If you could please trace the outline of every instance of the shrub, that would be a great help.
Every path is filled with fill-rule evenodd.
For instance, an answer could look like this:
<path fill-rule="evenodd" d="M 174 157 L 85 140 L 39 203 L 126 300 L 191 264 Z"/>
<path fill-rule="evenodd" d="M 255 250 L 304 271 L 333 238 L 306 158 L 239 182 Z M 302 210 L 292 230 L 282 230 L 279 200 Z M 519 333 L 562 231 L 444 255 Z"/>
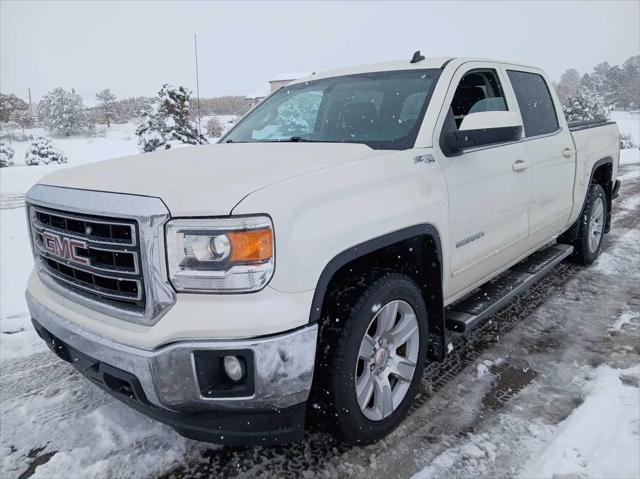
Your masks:
<path fill-rule="evenodd" d="M 629 133 L 623 133 L 625 134 L 620 134 L 620 149 L 633 149 L 638 147 L 639 146 L 634 143 L 633 139 Z"/>
<path fill-rule="evenodd" d="M 13 158 L 15 153 L 13 149 L 8 145 L 0 141 L 0 167 L 8 167 L 14 165 Z"/>
<path fill-rule="evenodd" d="M 67 163 L 68 161 L 65 155 L 55 147 L 49 138 L 39 137 L 35 139 L 27 150 L 25 156 L 25 164 L 33 166 L 36 165 L 61 164 Z"/>
<path fill-rule="evenodd" d="M 224 128 L 220 120 L 216 117 L 211 117 L 207 122 L 206 126 L 207 136 L 214 138 L 219 138 L 224 132 Z"/>

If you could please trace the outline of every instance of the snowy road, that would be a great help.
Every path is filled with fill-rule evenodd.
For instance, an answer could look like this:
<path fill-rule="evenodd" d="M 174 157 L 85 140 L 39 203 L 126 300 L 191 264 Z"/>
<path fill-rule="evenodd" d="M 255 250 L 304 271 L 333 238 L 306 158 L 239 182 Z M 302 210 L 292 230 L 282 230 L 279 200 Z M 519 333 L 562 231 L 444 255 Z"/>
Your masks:
<path fill-rule="evenodd" d="M 396 432 L 380 443 L 363 448 L 347 448 L 322 435 L 311 435 L 304 443 L 278 448 L 215 448 L 181 438 L 169 428 L 149 420 L 107 396 L 50 353 L 31 329 L 21 293 L 31 264 L 23 208 L 2 209 L 2 306 L 0 347 L 1 478 L 148 477 L 349 477 L 376 478 L 399 477 L 436 478 L 499 477 L 551 477 L 554 473 L 580 477 L 638 477 L 640 473 L 640 251 L 640 191 L 639 164 L 622 165 L 620 173 L 625 179 L 620 197 L 615 203 L 613 228 L 600 259 L 590 269 L 563 264 L 527 294 L 496 315 L 472 338 L 458 341 L 448 361 L 428 367 L 412 414 Z"/>

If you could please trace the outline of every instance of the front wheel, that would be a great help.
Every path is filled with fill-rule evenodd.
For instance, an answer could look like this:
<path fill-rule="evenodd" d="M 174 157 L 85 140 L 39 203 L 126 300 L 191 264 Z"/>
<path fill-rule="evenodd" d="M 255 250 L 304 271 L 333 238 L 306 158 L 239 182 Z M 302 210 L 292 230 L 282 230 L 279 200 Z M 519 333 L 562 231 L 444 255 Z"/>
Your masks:
<path fill-rule="evenodd" d="M 337 425 L 339 435 L 349 442 L 362 444 L 373 442 L 385 436 L 398 426 L 410 407 L 420 381 L 425 366 L 428 332 L 426 307 L 419 288 L 408 277 L 398 274 L 387 274 L 373 283 L 362 293 L 354 307 L 350 311 L 330 361 L 331 366 L 326 373 L 330 375 L 327 391 Z"/>
<path fill-rule="evenodd" d="M 604 235 L 605 226 L 608 212 L 606 195 L 601 185 L 597 184 L 592 184 L 589 190 L 586 202 L 580 222 L 578 236 L 574 243 L 574 254 L 572 259 L 579 264 L 589 265 L 595 261 L 601 252 Z"/>

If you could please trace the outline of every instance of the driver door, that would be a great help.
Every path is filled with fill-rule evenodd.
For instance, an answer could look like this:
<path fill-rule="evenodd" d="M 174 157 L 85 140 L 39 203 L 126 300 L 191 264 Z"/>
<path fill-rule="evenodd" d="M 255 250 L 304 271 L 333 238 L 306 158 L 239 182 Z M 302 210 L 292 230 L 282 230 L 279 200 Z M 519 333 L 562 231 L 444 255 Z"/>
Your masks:
<path fill-rule="evenodd" d="M 493 143 L 475 146 L 452 153 L 445 143 L 446 132 L 457 132 L 468 113 L 494 111 L 513 112 L 517 122 L 521 122 L 514 95 L 502 71 L 478 62 L 462 65 L 456 73 L 451 84 L 435 131 L 434 150 L 444 173 L 448 189 L 450 233 L 448 246 L 450 270 L 450 277 L 445 279 L 445 295 L 447 300 L 455 300 L 473 289 L 517 258 L 525 253 L 529 224 L 530 181 L 526 146 L 518 139 L 500 140 Z"/>

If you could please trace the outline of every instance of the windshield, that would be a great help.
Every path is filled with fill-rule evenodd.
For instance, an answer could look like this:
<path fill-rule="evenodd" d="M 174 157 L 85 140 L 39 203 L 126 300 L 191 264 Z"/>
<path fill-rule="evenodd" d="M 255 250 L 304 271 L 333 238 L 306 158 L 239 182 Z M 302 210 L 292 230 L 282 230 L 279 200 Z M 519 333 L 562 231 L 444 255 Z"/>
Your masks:
<path fill-rule="evenodd" d="M 225 138 L 221 142 L 272 142 L 295 141 L 363 143 L 377 149 L 405 149 L 413 147 L 426 107 L 440 70 L 430 69 L 426 70 L 410 70 L 370 73 L 321 79 L 283 87 L 250 112 Z"/>

